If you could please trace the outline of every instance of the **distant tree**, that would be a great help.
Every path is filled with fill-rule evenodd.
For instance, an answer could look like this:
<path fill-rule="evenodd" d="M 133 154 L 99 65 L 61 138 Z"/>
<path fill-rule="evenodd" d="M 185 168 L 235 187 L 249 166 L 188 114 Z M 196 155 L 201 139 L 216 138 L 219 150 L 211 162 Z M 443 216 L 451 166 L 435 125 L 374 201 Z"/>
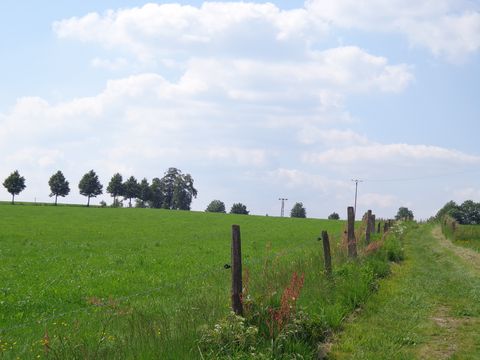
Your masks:
<path fill-rule="evenodd" d="M 91 170 L 83 176 L 79 183 L 80 194 L 88 197 L 87 207 L 89 207 L 91 197 L 95 197 L 103 193 L 103 186 L 100 182 L 97 174 L 93 171 L 95 170 Z"/>
<path fill-rule="evenodd" d="M 12 206 L 14 203 L 15 194 L 16 196 L 26 188 L 25 182 L 25 178 L 19 174 L 18 170 L 16 170 L 12 173 L 4 180 L 3 185 L 12 196 Z"/>
<path fill-rule="evenodd" d="M 50 197 L 55 196 L 55 207 L 57 204 L 57 200 L 58 196 L 64 197 L 68 195 L 70 191 L 69 183 L 65 178 L 62 172 L 60 170 L 53 174 L 50 179 L 48 183 L 50 187 L 51 193 L 50 192 Z"/>
<path fill-rule="evenodd" d="M 449 211 L 448 215 L 452 216 L 458 223 L 465 225 L 476 225 L 480 224 L 480 203 L 476 203 L 471 200 L 467 200 L 460 205 L 455 208 L 453 208 Z"/>
<path fill-rule="evenodd" d="M 169 168 L 162 179 L 160 181 L 160 187 L 162 191 L 163 199 L 162 207 L 166 209 L 189 210 L 192 201 L 197 195 L 197 191 L 193 185 L 194 181 L 190 174 L 183 174 L 178 168 Z"/>
<path fill-rule="evenodd" d="M 248 215 L 249 213 L 249 212 L 244 204 L 240 203 L 234 203 L 231 208 L 230 213 L 233 214 L 241 214 Z"/>
<path fill-rule="evenodd" d="M 328 219 L 331 220 L 339 220 L 340 218 L 339 214 L 335 212 L 334 212 L 328 216 Z"/>
<path fill-rule="evenodd" d="M 122 196 L 123 194 L 123 178 L 121 174 L 117 173 L 112 176 L 112 177 L 107 187 L 107 193 L 108 193 L 113 197 L 113 201 L 114 207 L 118 207 L 117 198 L 117 196 Z"/>
<path fill-rule="evenodd" d="M 406 207 L 400 207 L 395 218 L 397 220 L 413 220 L 414 218 L 413 212 Z"/>
<path fill-rule="evenodd" d="M 226 213 L 226 210 L 225 205 L 222 201 L 218 200 L 213 200 L 207 207 L 205 211 L 207 212 Z"/>
<path fill-rule="evenodd" d="M 150 197 L 149 204 L 151 208 L 162 208 L 164 201 L 164 194 L 162 181 L 158 178 L 154 178 L 151 185 L 150 186 Z"/>
<path fill-rule="evenodd" d="M 151 199 L 152 191 L 147 179 L 145 177 L 139 184 L 138 201 L 136 205 L 138 207 L 146 207 L 146 205 Z"/>
<path fill-rule="evenodd" d="M 290 216 L 293 218 L 305 218 L 306 216 L 306 210 L 302 203 L 301 202 L 297 202 L 293 207 L 291 210 Z"/>
<path fill-rule="evenodd" d="M 123 193 L 122 195 L 124 198 L 129 200 L 129 207 L 131 207 L 131 200 L 134 198 L 138 198 L 140 189 L 138 182 L 134 176 L 130 176 L 123 184 Z"/>

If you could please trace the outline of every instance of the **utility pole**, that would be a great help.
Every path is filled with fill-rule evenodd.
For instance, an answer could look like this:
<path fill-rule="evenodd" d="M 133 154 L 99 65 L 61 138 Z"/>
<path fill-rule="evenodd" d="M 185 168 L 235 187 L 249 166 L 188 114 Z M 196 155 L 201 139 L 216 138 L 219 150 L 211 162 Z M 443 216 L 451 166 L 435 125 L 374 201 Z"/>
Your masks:
<path fill-rule="evenodd" d="M 363 180 L 355 179 L 350 180 L 354 182 L 355 182 L 355 193 L 354 210 L 354 215 L 356 216 L 357 199 L 358 188 L 358 184 L 359 182 L 363 182 Z"/>
<path fill-rule="evenodd" d="M 288 200 L 287 198 L 279 198 L 279 199 L 281 202 L 281 217 L 284 217 L 284 205 L 285 201 L 289 201 Z"/>

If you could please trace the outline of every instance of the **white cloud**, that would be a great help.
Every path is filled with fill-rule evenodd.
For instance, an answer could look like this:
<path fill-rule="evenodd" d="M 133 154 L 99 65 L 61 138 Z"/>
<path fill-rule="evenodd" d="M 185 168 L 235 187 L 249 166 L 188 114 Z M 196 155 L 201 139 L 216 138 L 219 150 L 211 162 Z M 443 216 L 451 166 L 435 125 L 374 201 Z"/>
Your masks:
<path fill-rule="evenodd" d="M 327 129 L 310 126 L 307 126 L 300 130 L 298 137 L 301 143 L 308 145 L 318 143 L 330 147 L 341 147 L 359 145 L 365 145 L 369 144 L 368 138 L 364 135 L 358 134 L 351 130 Z"/>
<path fill-rule="evenodd" d="M 279 168 L 273 171 L 269 172 L 269 179 L 282 183 L 291 188 L 309 188 L 318 190 L 324 193 L 341 190 L 349 189 L 351 186 L 350 182 L 329 179 L 328 177 L 322 175 L 314 174 L 296 169 Z"/>
<path fill-rule="evenodd" d="M 267 164 L 267 152 L 262 149 L 254 149 L 234 147 L 211 147 L 206 152 L 208 158 L 214 161 L 220 161 L 233 162 L 242 165 L 263 166 Z"/>
<path fill-rule="evenodd" d="M 467 55 L 480 50 L 480 7 L 474 2 L 451 0 L 441 0 L 437 1 L 429 0 L 416 1 L 412 0 L 377 0 L 366 2 L 362 2 L 351 0 L 326 1 L 322 0 L 306 0 L 306 10 L 315 14 L 320 19 L 336 27 L 359 29 L 369 31 L 377 31 L 399 33 L 407 37 L 411 44 L 428 48 L 435 55 L 443 56 L 449 60 L 455 62 L 462 61 Z"/>
<path fill-rule="evenodd" d="M 167 4 L 156 4 L 150 3 L 143 6 L 115 11 L 109 11 L 102 15 L 95 13 L 54 22 L 53 28 L 58 37 L 64 39 L 76 39 L 81 41 L 98 43 L 109 49 L 118 48 L 131 52 L 144 61 L 152 61 L 156 54 L 165 55 L 180 54 L 187 49 L 191 53 L 202 53 L 211 50 L 219 51 L 223 48 L 233 49 L 230 43 L 237 41 L 236 49 L 242 49 L 238 42 L 243 42 L 243 52 L 254 53 L 262 48 L 258 46 L 258 42 L 267 41 L 283 42 L 295 37 L 306 38 L 322 35 L 326 30 L 325 25 L 302 8 L 284 11 L 270 3 L 261 4 L 241 2 L 205 2 L 199 7 L 175 3 Z M 257 38 L 255 42 L 245 41 L 253 35 Z"/>
<path fill-rule="evenodd" d="M 399 204 L 399 200 L 396 196 L 387 194 L 371 193 L 367 193 L 359 196 L 358 201 L 363 207 L 378 208 L 389 208 Z"/>
<path fill-rule="evenodd" d="M 423 145 L 395 144 L 374 144 L 365 146 L 354 146 L 337 149 L 332 149 L 319 153 L 306 153 L 303 158 L 305 162 L 309 163 L 328 164 L 350 164 L 365 161 L 380 163 L 388 162 L 398 164 L 408 164 L 412 161 L 428 161 L 433 160 L 454 163 L 475 164 L 480 163 L 480 157 L 464 153 L 458 151 L 435 146 Z"/>

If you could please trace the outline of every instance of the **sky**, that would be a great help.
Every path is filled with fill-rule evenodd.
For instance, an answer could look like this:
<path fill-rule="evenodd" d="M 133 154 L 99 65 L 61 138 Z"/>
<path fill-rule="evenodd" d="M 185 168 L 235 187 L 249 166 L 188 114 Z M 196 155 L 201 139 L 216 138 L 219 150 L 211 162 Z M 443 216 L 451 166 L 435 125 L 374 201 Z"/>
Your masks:
<path fill-rule="evenodd" d="M 357 214 L 370 209 L 380 217 L 393 217 L 400 206 L 408 206 L 420 220 L 434 215 L 447 201 L 480 200 L 480 2 L 455 0 L 373 0 L 366 2 L 349 0 L 265 1 L 238 2 L 228 1 L 165 1 L 154 3 L 130 0 L 76 1 L 1 1 L 0 8 L 0 179 L 6 178 L 16 168 L 26 179 L 27 188 L 16 198 L 21 201 L 50 201 L 48 178 L 59 169 L 70 182 L 71 192 L 62 202 L 83 203 L 87 200 L 78 193 L 78 181 L 88 171 L 94 168 L 105 188 L 114 173 L 141 178 L 161 177 L 170 166 L 192 175 L 198 194 L 191 208 L 202 212 L 214 198 L 224 201 L 228 210 L 236 201 L 245 204 L 252 214 L 280 216 L 280 197 L 287 198 L 287 214 L 296 202 L 303 202 L 308 217 L 325 218 L 334 211 L 346 218 L 346 208 L 354 204 L 355 184 L 350 180 L 359 178 Z M 0 200 L 10 200 L 10 194 L 2 187 Z M 113 201 L 105 193 L 92 202 Z"/>

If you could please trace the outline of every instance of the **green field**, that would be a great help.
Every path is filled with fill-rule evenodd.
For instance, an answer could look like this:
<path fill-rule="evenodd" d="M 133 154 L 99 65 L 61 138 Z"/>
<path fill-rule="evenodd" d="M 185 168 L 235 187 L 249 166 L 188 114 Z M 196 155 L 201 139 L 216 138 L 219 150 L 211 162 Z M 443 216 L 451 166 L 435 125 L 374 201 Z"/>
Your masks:
<path fill-rule="evenodd" d="M 335 286 L 324 276 L 321 243 L 316 240 L 322 230 L 329 230 L 334 244 L 338 243 L 344 227 L 343 221 L 265 217 L 144 209 L 127 209 L 1 205 L 0 262 L 0 358 L 15 358 L 51 357 L 60 358 L 203 358 L 197 342 L 204 327 L 209 328 L 230 312 L 230 271 L 223 268 L 224 264 L 230 263 L 231 224 L 241 225 L 244 268 L 248 270 L 248 293 L 260 304 L 276 302 L 295 271 L 305 274 L 305 283 L 297 305 L 319 319 L 323 331 L 338 328 L 344 317 L 370 294 L 376 279 L 389 271 L 385 258 L 374 257 L 348 264 L 340 247 L 333 245 Z M 312 343 L 291 350 L 300 354 L 312 354 Z M 270 346 L 270 341 L 257 344 L 260 348 Z"/>
<path fill-rule="evenodd" d="M 445 236 L 451 240 L 457 245 L 473 249 L 480 252 L 480 225 L 462 225 L 455 222 L 455 226 L 452 226 L 454 220 L 451 218 L 447 218 L 442 224 L 442 230 Z"/>

